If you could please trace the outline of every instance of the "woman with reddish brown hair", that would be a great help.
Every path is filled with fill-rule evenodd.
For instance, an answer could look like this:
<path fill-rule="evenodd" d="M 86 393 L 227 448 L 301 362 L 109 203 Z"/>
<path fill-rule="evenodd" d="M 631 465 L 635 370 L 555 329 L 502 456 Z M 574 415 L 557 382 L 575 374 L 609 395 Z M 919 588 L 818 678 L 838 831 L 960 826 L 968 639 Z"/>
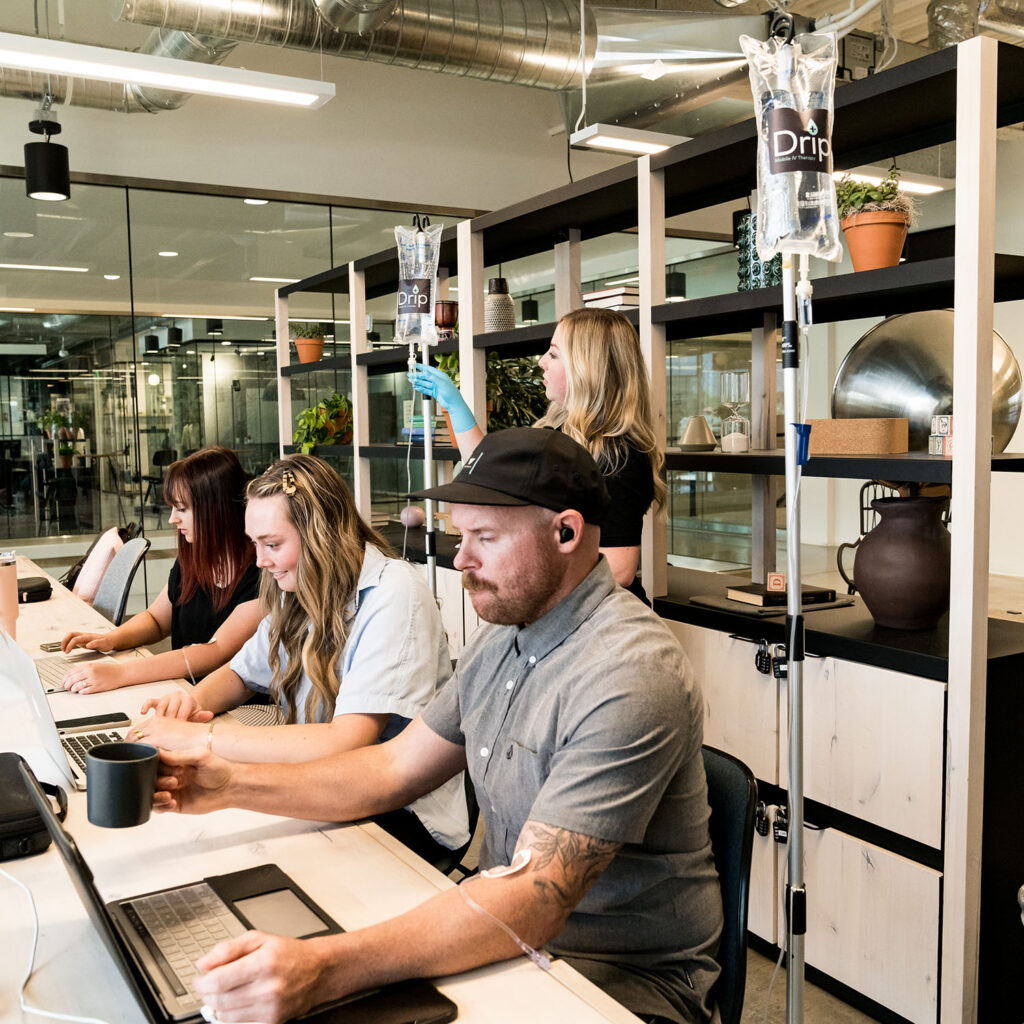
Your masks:
<path fill-rule="evenodd" d="M 172 651 L 124 662 L 90 661 L 71 667 L 62 682 L 66 690 L 89 693 L 180 676 L 195 681 L 229 661 L 255 632 L 262 617 L 258 602 L 259 576 L 252 543 L 244 533 L 246 476 L 234 453 L 223 447 L 207 447 L 168 466 L 163 492 L 171 508 L 170 522 L 178 529 L 178 553 L 166 585 L 150 607 L 108 633 L 69 632 L 62 640 L 63 652 L 79 648 L 106 651 L 123 650 L 156 643 L 170 635 Z"/>

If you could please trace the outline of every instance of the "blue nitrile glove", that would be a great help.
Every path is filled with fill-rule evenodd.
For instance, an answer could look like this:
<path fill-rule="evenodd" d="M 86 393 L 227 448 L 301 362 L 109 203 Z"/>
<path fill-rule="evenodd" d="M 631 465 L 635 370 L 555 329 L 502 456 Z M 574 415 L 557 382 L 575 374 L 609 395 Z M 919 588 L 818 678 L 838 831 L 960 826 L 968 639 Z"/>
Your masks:
<path fill-rule="evenodd" d="M 409 380 L 415 390 L 436 400 L 441 408 L 447 411 L 454 433 L 461 433 L 471 429 L 476 423 L 475 418 L 460 392 L 448 375 L 436 367 L 417 365 L 416 369 L 407 374 Z"/>

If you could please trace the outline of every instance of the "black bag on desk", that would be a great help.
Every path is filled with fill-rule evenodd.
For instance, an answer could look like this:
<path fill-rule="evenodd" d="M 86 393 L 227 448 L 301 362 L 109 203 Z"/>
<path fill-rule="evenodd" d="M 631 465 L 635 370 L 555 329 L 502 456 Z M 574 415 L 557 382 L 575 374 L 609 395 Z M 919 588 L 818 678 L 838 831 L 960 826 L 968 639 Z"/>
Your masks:
<path fill-rule="evenodd" d="M 31 799 L 20 774 L 18 766 L 23 759 L 15 752 L 0 753 L 0 860 L 7 860 L 42 852 L 51 844 L 50 836 Z M 40 783 L 46 793 L 57 798 L 59 807 L 58 818 L 63 821 L 67 811 L 67 797 L 62 788 L 46 783 Z"/>
<path fill-rule="evenodd" d="M 18 579 L 18 597 L 19 603 L 29 603 L 49 599 L 52 593 L 52 587 L 49 581 L 43 577 L 26 577 Z"/>

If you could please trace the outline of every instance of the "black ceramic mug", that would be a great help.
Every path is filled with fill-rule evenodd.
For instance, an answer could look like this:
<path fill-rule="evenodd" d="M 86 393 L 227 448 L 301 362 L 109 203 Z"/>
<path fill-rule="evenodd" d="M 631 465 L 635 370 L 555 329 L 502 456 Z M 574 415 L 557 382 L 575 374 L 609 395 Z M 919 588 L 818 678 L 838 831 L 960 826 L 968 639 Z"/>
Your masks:
<path fill-rule="evenodd" d="M 159 755 L 156 746 L 140 743 L 116 742 L 95 746 L 86 755 L 87 777 L 87 819 L 94 825 L 109 828 L 124 828 L 143 824 L 149 819 L 157 773 Z"/>

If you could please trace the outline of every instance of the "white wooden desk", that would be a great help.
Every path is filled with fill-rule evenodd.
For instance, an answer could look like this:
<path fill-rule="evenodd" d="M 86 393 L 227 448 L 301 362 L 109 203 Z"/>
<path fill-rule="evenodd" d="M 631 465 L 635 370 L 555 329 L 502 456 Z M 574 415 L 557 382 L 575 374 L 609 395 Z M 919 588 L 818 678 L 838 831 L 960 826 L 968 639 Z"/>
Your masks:
<path fill-rule="evenodd" d="M 67 824 L 91 868 L 100 891 L 107 901 L 268 862 L 276 863 L 347 930 L 366 926 L 410 909 L 453 883 L 373 824 L 337 826 L 231 809 L 202 816 L 155 815 L 144 826 L 122 830 L 102 830 L 87 823 L 85 793 L 70 792 Z M 0 864 L 32 890 L 41 922 L 34 974 L 27 991 L 28 1004 L 53 1011 L 95 1017 L 113 1024 L 143 1024 L 145 1019 L 91 925 L 54 847 L 43 854 Z M 638 1019 L 562 962 L 548 974 L 521 958 L 441 980 L 438 987 L 459 1005 L 459 1021 L 468 1024 L 599 1024 L 636 1024 Z M 44 1018 L 20 1012 L 17 992 L 28 961 L 32 930 L 31 912 L 23 892 L 0 877 L 0 1021 L 33 1024 Z M 41 641 L 59 638 L 70 629 L 107 629 L 110 624 L 55 582 L 51 600 L 21 607 L 18 641 L 35 658 Z M 60 781 L 39 745 L 21 695 L 0 665 L 0 749 L 22 751 L 40 777 Z M 134 715 L 143 700 L 179 684 L 169 680 L 90 695 L 56 694 L 49 699 L 57 718 L 121 710 Z M 19 575 L 40 575 L 42 571 L 26 560 L 19 565 Z"/>

